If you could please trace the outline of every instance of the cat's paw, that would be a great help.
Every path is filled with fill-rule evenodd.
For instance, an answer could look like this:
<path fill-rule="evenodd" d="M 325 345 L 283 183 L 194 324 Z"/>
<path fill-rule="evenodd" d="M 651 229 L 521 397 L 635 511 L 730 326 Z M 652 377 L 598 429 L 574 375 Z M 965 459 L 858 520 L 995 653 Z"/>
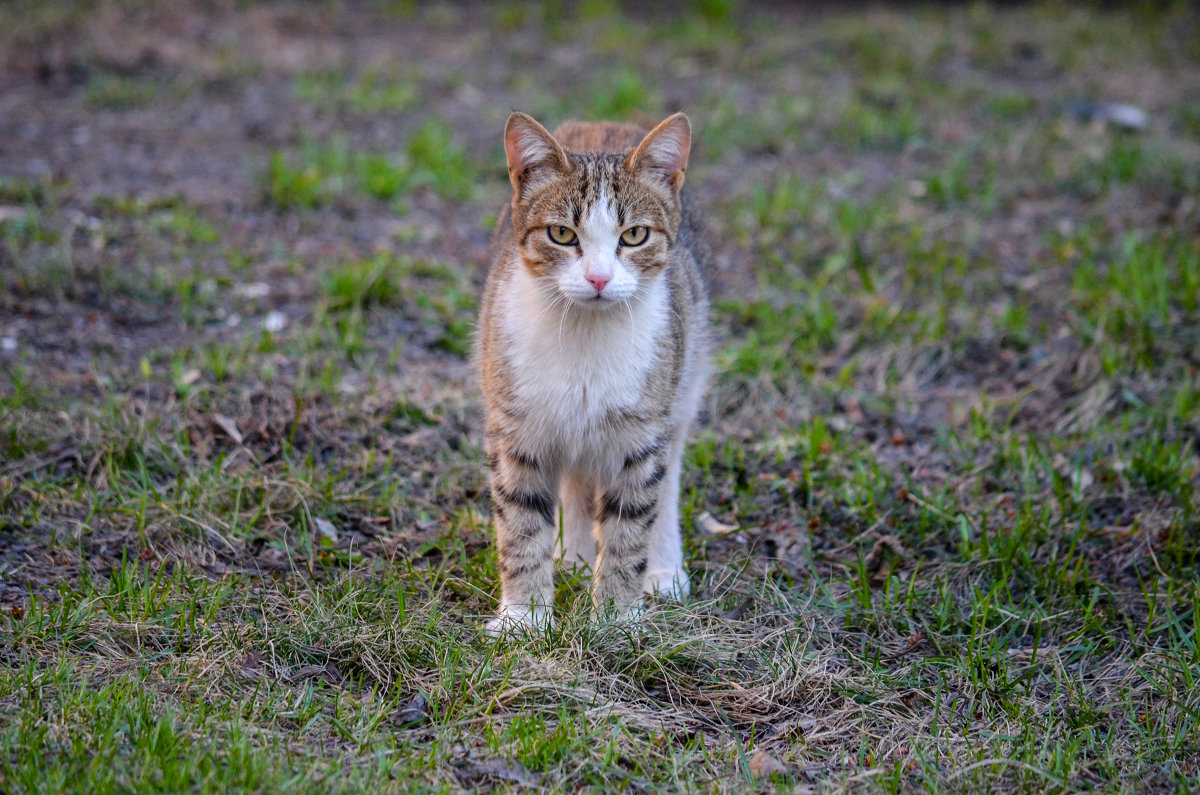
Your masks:
<path fill-rule="evenodd" d="M 547 609 L 535 609 L 528 607 L 515 607 L 510 606 L 501 608 L 497 616 L 489 620 L 485 626 L 484 633 L 490 637 L 495 638 L 517 635 L 532 635 L 547 631 L 551 625 L 551 612 Z"/>
<path fill-rule="evenodd" d="M 669 600 L 678 601 L 682 600 L 690 594 L 690 587 L 687 573 L 681 568 L 652 570 L 647 572 L 644 581 L 644 591 Z"/>

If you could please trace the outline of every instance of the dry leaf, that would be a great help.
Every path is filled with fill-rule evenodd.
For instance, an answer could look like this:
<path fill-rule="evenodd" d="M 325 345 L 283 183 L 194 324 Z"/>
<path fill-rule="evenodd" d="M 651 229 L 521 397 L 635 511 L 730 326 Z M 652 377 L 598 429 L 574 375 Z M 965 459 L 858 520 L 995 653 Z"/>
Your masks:
<path fill-rule="evenodd" d="M 256 562 L 259 568 L 268 571 L 288 571 L 292 569 L 293 565 L 292 560 L 286 550 L 272 547 L 268 547 L 261 550 L 256 556 Z"/>
<path fill-rule="evenodd" d="M 238 677 L 244 680 L 254 680 L 262 677 L 262 672 L 259 667 L 264 655 L 262 651 L 252 650 L 246 653 L 238 662 L 238 667 L 235 673 Z"/>
<path fill-rule="evenodd" d="M 756 600 L 752 598 L 748 598 L 742 602 L 736 607 L 724 613 L 725 617 L 731 620 L 741 620 L 748 610 L 755 605 Z"/>
<path fill-rule="evenodd" d="M 867 571 L 874 573 L 880 571 L 885 561 L 885 551 L 889 551 L 898 557 L 902 557 L 906 554 L 904 548 L 898 537 L 891 535 L 886 535 L 879 538 L 875 543 L 864 561 L 864 566 Z"/>
<path fill-rule="evenodd" d="M 749 760 L 750 771 L 755 778 L 763 778 L 777 773 L 784 774 L 788 773 L 788 768 L 776 758 L 765 751 L 759 750 Z"/>
<path fill-rule="evenodd" d="M 323 666 L 315 665 L 305 666 L 297 670 L 290 675 L 290 681 L 294 683 L 312 679 L 320 679 L 331 685 L 340 685 L 342 680 L 341 674 L 334 665 L 331 663 Z"/>
<path fill-rule="evenodd" d="M 236 444 L 241 445 L 243 442 L 243 437 L 234 420 L 226 416 L 219 414 L 212 414 L 212 421 Z"/>
<path fill-rule="evenodd" d="M 696 520 L 697 524 L 704 533 L 710 535 L 726 535 L 741 529 L 738 525 L 723 524 L 706 511 L 699 515 Z"/>
<path fill-rule="evenodd" d="M 396 713 L 395 718 L 395 722 L 402 726 L 409 726 L 425 722 L 429 715 L 427 704 L 425 698 L 419 692 L 408 704 Z"/>
<path fill-rule="evenodd" d="M 455 774 L 465 786 L 489 779 L 503 780 L 525 785 L 534 783 L 532 778 L 522 763 L 516 760 L 496 759 L 491 759 L 480 762 L 469 762 L 456 769 Z"/>

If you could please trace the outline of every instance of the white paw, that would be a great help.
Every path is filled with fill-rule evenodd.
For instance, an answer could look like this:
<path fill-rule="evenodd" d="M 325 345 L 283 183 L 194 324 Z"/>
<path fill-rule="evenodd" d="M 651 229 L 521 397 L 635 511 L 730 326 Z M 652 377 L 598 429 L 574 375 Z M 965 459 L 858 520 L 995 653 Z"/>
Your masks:
<path fill-rule="evenodd" d="M 551 625 L 551 611 L 546 608 L 535 609 L 527 607 L 502 606 L 497 616 L 489 620 L 485 627 L 485 634 L 491 637 L 496 638 L 517 634 L 534 634 L 548 630 Z"/>
<path fill-rule="evenodd" d="M 646 593 L 677 601 L 684 599 L 690 594 L 690 587 L 687 574 L 681 567 L 676 569 L 662 569 L 648 571 L 645 576 L 643 588 Z"/>

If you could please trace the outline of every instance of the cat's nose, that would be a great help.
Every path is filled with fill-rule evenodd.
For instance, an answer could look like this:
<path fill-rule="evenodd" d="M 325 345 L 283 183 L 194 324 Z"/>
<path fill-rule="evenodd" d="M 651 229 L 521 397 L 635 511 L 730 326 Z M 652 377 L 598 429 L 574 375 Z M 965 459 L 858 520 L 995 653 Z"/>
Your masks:
<path fill-rule="evenodd" d="M 611 279 L 610 277 L 597 275 L 589 275 L 585 278 L 594 286 L 598 293 L 602 291 L 604 287 L 608 284 Z"/>

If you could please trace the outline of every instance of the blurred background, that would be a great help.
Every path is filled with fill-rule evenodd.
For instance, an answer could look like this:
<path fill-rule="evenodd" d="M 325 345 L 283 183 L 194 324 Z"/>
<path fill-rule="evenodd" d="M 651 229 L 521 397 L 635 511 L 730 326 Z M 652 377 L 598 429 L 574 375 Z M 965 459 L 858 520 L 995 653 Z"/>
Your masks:
<path fill-rule="evenodd" d="M 527 111 L 551 128 L 569 118 L 627 120 L 648 126 L 683 109 L 696 130 L 687 187 L 704 207 L 717 257 L 710 280 L 719 345 L 713 387 L 685 469 L 684 524 L 701 596 L 748 606 L 729 583 L 782 582 L 822 623 L 827 648 L 936 665 L 996 651 L 972 671 L 1016 665 L 1007 649 L 1079 641 L 1080 701 L 1104 716 L 1125 710 L 1097 682 L 1151 648 L 1193 670 L 1200 396 L 1200 24 L 1192 3 L 844 4 L 707 0 L 698 3 L 54 2 L 0 3 L 0 591 L 6 609 L 83 598 L 134 559 L 245 585 L 263 571 L 325 579 L 377 561 L 408 561 L 406 574 L 458 628 L 491 611 L 494 579 L 477 399 L 468 356 L 494 219 L 510 195 L 500 137 L 509 111 Z M 1123 683 L 1162 724 L 1123 724 L 1120 743 L 1097 738 L 1098 767 L 1071 754 L 1047 762 L 1034 738 L 1011 746 L 968 725 L 951 755 L 975 748 L 1053 770 L 1057 780 L 1093 784 L 1118 770 L 1166 783 L 1186 774 L 1178 737 L 1195 740 L 1195 695 L 1170 675 L 1133 683 Z M 845 726 L 873 724 L 882 739 L 873 745 L 850 729 L 814 743 L 823 781 L 842 781 L 841 754 L 903 772 L 921 731 L 859 711 L 846 699 Z M 321 652 L 296 640 L 293 667 L 332 662 L 388 683 L 409 677 L 436 692 L 434 670 Z M 997 716 L 1057 713 L 1065 668 L 1021 668 L 1046 694 L 998 696 Z M 919 665 L 857 692 L 860 705 L 939 688 Z M 1079 724 L 1052 717 L 1027 737 L 1073 735 Z M 951 782 L 932 756 L 923 781 Z M 1178 632 L 1151 619 L 1166 610 L 1183 624 Z M 95 618 L 112 639 L 126 630 Z"/>

